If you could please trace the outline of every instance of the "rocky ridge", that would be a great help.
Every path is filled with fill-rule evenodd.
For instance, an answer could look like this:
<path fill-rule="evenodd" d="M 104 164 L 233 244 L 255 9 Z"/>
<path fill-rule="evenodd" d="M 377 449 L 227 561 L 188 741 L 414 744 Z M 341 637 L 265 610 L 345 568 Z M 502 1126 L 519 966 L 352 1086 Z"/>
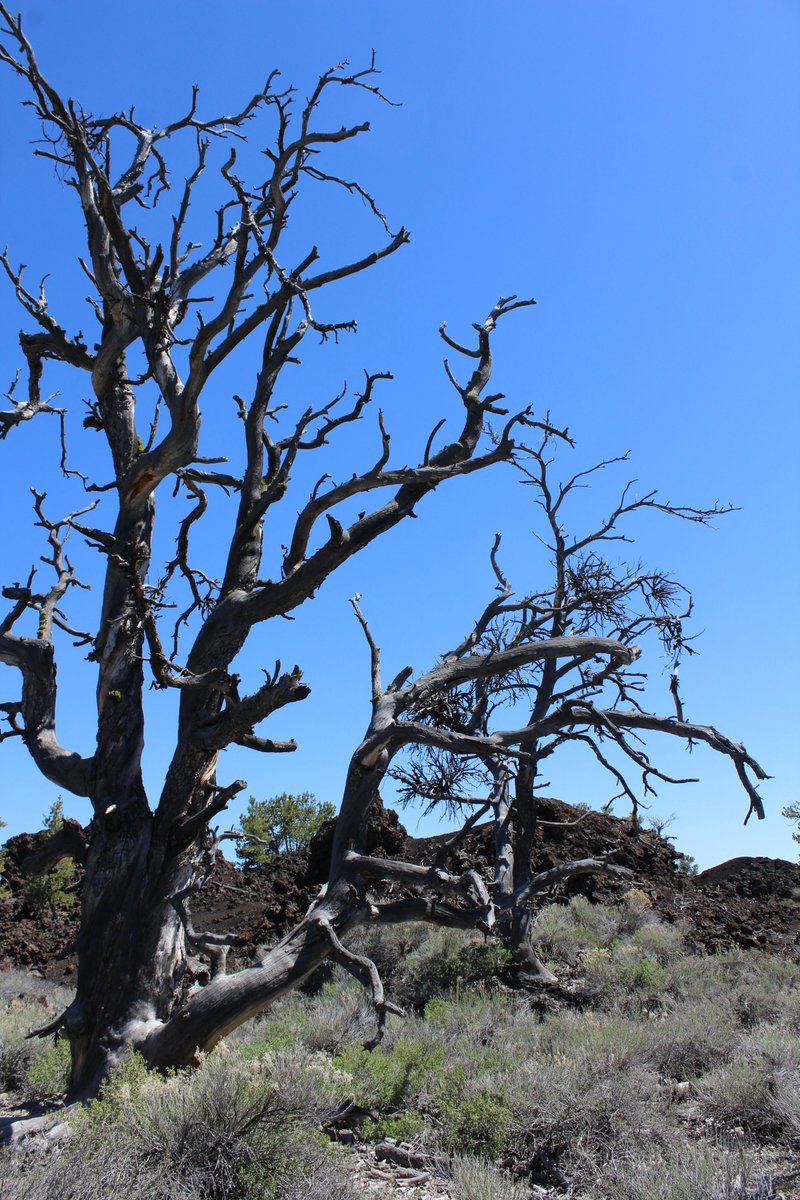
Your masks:
<path fill-rule="evenodd" d="M 566 860 L 601 855 L 634 871 L 634 885 L 647 893 L 655 910 L 670 922 L 680 922 L 689 948 L 709 952 L 737 947 L 760 948 L 776 954 L 800 955 L 800 864 L 760 857 L 738 857 L 691 877 L 681 872 L 682 858 L 669 841 L 652 831 L 632 829 L 628 821 L 594 811 L 583 812 L 555 800 L 541 802 L 542 828 L 534 856 L 536 870 L 545 870 Z M 323 827 L 308 849 L 284 854 L 266 866 L 245 872 L 221 857 L 210 880 L 193 905 L 195 926 L 238 932 L 240 941 L 235 957 L 247 962 L 259 946 L 268 945 L 300 919 L 326 879 L 333 822 Z M 76 883 L 74 908 L 67 911 L 33 913 L 26 903 L 21 863 L 41 846 L 42 834 L 23 834 L 9 840 L 5 847 L 4 898 L 0 899 L 0 968 L 13 966 L 37 970 L 57 979 L 75 970 L 74 950 L 80 880 Z M 428 864 L 434 861 L 446 836 L 418 839 L 409 836 L 394 811 L 380 807 L 371 816 L 366 853 Z M 473 829 L 448 860 L 453 870 L 473 866 L 488 875 L 492 858 L 492 829 L 487 825 Z M 606 902 L 633 885 L 604 877 L 580 876 L 558 886 L 551 899 L 565 900 L 578 892 Z"/>

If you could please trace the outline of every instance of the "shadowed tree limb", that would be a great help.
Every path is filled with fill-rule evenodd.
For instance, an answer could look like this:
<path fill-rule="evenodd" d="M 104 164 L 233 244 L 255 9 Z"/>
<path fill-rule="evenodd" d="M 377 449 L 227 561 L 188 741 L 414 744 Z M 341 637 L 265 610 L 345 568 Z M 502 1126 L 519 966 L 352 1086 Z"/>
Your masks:
<path fill-rule="evenodd" d="M 85 862 L 88 850 L 89 840 L 86 832 L 77 821 L 67 818 L 55 833 L 50 836 L 37 850 L 23 859 L 19 869 L 24 876 L 45 874 L 66 857 L 81 864 Z"/>
<path fill-rule="evenodd" d="M 402 1017 L 406 1015 L 403 1009 L 386 1000 L 383 983 L 375 963 L 366 956 L 358 955 L 348 950 L 339 939 L 330 921 L 323 915 L 317 919 L 330 940 L 332 948 L 331 957 L 362 983 L 369 987 L 377 1018 L 377 1031 L 375 1037 L 365 1044 L 365 1049 L 373 1049 L 382 1041 L 384 1033 L 387 1014 L 392 1013 Z"/>
<path fill-rule="evenodd" d="M 535 895 L 548 891 L 563 880 L 586 874 L 603 874 L 615 876 L 621 879 L 631 879 L 635 876 L 633 871 L 625 867 L 594 858 L 579 859 L 561 864 L 546 871 L 537 874 L 514 892 L 511 902 L 514 906 L 522 905 Z"/>

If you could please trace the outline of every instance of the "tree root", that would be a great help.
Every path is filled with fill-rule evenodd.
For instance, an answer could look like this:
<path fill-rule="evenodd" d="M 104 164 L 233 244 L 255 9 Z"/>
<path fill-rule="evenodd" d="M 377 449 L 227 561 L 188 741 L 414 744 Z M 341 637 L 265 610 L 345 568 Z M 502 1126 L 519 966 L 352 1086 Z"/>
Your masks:
<path fill-rule="evenodd" d="M 7 1114 L 0 1117 L 0 1145 L 13 1145 L 36 1138 L 41 1140 L 41 1145 L 64 1139 L 72 1134 L 69 1125 L 64 1118 L 78 1107 L 78 1104 L 47 1106 L 32 1105 L 18 1110 L 20 1115 Z"/>

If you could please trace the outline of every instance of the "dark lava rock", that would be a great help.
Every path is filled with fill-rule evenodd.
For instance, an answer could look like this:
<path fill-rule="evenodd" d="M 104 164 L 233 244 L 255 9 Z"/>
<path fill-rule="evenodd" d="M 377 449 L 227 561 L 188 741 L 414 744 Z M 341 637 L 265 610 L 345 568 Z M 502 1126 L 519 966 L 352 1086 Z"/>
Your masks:
<path fill-rule="evenodd" d="M 754 899 L 778 899 L 793 900 L 800 904 L 800 865 L 791 863 L 786 860 L 747 856 L 734 858 L 700 873 L 694 880 L 696 886 L 710 895 L 733 894 Z"/>
<path fill-rule="evenodd" d="M 2 882 L 7 895 L 0 900 L 0 969 L 15 967 L 38 969 L 47 968 L 48 974 L 56 978 L 69 972 L 71 950 L 78 932 L 81 868 L 77 870 L 73 905 L 54 914 L 48 910 L 32 911 L 25 898 L 26 878 L 21 869 L 23 861 L 40 850 L 48 835 L 41 832 L 36 834 L 24 833 L 9 839 L 4 848 L 5 859 Z"/>
<path fill-rule="evenodd" d="M 690 948 L 700 951 L 726 950 L 738 946 L 800 956 L 800 865 L 767 858 L 736 858 L 690 878 L 679 872 L 680 855 L 669 842 L 650 831 L 636 830 L 629 822 L 604 813 L 578 810 L 557 800 L 540 800 L 541 828 L 533 859 L 536 870 L 545 870 L 567 860 L 604 855 L 610 861 L 633 869 L 633 881 L 585 875 L 565 882 L 542 900 L 565 901 L 579 892 L 599 901 L 612 902 L 632 886 L 645 891 L 664 920 L 680 924 Z M 240 941 L 233 954 L 234 963 L 249 962 L 260 946 L 269 946 L 302 918 L 327 877 L 334 823 L 325 823 L 308 848 L 285 854 L 260 867 L 244 871 L 220 857 L 211 880 L 191 904 L 195 927 L 237 933 Z M 59 978 L 75 971 L 71 946 L 77 934 L 78 911 L 32 914 L 26 909 L 21 864 L 25 857 L 40 848 L 42 835 L 23 834 L 8 841 L 4 881 L 11 895 L 0 902 L 0 967 L 18 966 L 46 970 L 47 976 Z M 449 835 L 421 839 L 409 837 L 396 813 L 378 804 L 370 816 L 365 851 L 374 856 L 430 864 L 437 860 Z M 462 871 L 469 865 L 488 875 L 493 859 L 491 826 L 475 827 L 448 857 L 449 868 Z"/>

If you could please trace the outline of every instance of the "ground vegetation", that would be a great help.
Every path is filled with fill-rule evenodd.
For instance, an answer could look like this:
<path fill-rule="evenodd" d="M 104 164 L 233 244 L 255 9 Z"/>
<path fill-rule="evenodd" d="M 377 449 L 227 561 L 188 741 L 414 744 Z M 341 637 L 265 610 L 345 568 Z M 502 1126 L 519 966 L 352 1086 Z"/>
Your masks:
<path fill-rule="evenodd" d="M 753 950 L 698 957 L 688 952 L 679 930 L 658 918 L 643 892 L 632 889 L 615 904 L 592 904 L 582 897 L 540 910 L 535 927 L 544 959 L 583 998 L 579 1004 L 541 989 L 515 990 L 504 984 L 493 943 L 474 933 L 409 925 L 360 933 L 354 949 L 385 962 L 389 986 L 405 991 L 411 1017 L 390 1019 L 383 1045 L 369 1053 L 362 1047 L 375 1019 L 362 989 L 344 976 L 284 997 L 256 1022 L 236 1031 L 192 1072 L 154 1078 L 135 1054 L 115 1068 L 96 1102 L 67 1116 L 58 1137 L 4 1152 L 4 1195 L 35 1200 L 56 1194 L 74 1200 L 102 1200 L 120 1192 L 168 1200 L 199 1195 L 250 1200 L 268 1197 L 445 1196 L 455 1200 L 528 1200 L 532 1196 L 589 1200 L 613 1195 L 628 1200 L 775 1200 L 800 1195 L 796 1158 L 800 1132 L 800 965 Z M 2 1085 L 22 1097 L 64 1094 L 69 1059 L 24 1039 L 24 1024 L 63 1002 L 52 984 L 12 971 L 1 975 L 0 1064 Z"/>

